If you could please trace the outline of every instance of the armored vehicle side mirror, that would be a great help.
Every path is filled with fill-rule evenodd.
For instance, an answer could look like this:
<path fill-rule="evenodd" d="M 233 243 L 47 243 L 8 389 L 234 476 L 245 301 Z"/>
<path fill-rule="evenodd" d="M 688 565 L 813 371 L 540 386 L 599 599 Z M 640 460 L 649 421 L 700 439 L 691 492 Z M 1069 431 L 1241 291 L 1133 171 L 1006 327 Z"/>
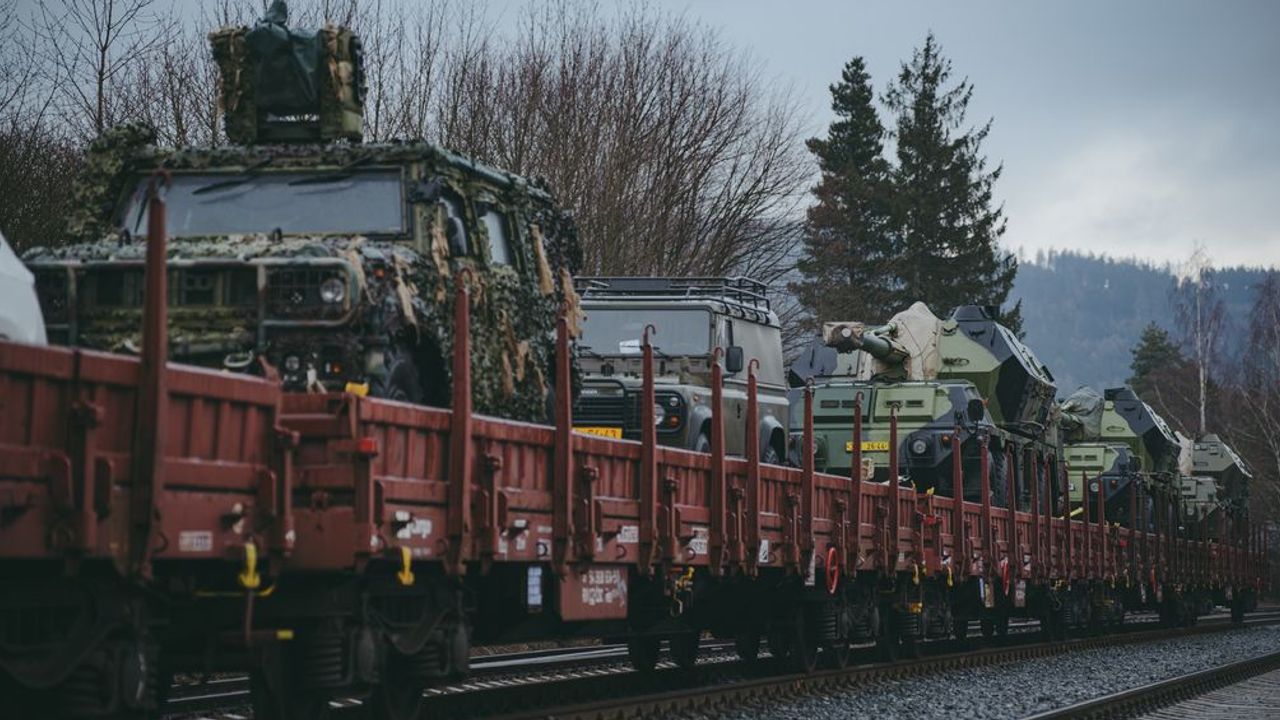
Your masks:
<path fill-rule="evenodd" d="M 981 399 L 973 398 L 968 401 L 966 411 L 968 419 L 972 422 L 980 422 L 985 416 L 986 407 L 984 403 Z"/>
<path fill-rule="evenodd" d="M 742 346 L 732 345 L 727 348 L 725 356 L 725 370 L 730 374 L 735 374 L 742 371 L 744 367 L 744 355 Z"/>

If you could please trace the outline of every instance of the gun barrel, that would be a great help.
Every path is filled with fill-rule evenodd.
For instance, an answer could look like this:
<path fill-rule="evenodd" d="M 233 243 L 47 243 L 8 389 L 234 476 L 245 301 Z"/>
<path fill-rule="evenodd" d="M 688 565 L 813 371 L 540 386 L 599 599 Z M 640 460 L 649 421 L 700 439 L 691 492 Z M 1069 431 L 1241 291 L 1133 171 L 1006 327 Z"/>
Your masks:
<path fill-rule="evenodd" d="M 846 353 L 861 350 L 877 359 L 891 362 L 904 359 L 907 355 L 898 345 L 889 339 L 895 329 L 893 324 L 869 328 L 861 323 L 853 322 L 826 323 L 823 334 L 826 344 L 842 353 Z"/>

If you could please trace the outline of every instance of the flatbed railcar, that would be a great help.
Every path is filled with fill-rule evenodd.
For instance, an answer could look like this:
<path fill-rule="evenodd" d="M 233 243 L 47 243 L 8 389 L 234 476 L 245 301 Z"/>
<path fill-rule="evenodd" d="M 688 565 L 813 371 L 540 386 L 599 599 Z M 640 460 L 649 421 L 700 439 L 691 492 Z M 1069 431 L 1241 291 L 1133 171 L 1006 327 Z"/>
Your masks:
<path fill-rule="evenodd" d="M 953 468 L 953 497 L 814 471 L 811 395 L 807 394 L 801 468 L 762 464 L 755 432 L 747 432 L 745 457 L 725 456 L 722 419 L 714 418 L 709 455 L 660 446 L 653 431 L 653 348 L 644 337 L 643 438 L 637 442 L 574 433 L 571 397 L 557 396 L 554 427 L 481 417 L 470 411 L 469 292 L 466 275 L 458 277 L 451 408 L 424 407 L 348 394 L 284 394 L 278 381 L 165 364 L 164 272 L 149 272 L 143 353 L 139 358 L 0 342 L 0 683 L 15 708 L 39 708 L 55 715 L 145 715 L 157 711 L 173 671 L 250 670 L 256 712 L 265 717 L 322 717 L 332 696 L 363 695 L 379 717 L 415 717 L 425 684 L 465 674 L 472 643 L 588 635 L 626 639 L 634 665 L 651 669 L 664 639 L 678 665 L 692 665 L 702 633 L 735 639 L 740 655 L 754 658 L 763 644 L 801 669 L 848 662 L 851 643 L 873 640 L 888 655 L 914 652 L 925 638 L 966 635 L 971 620 L 996 633 L 1014 615 L 1037 617 L 1051 633 L 1120 619 L 1125 608 L 1158 607 L 1170 623 L 1194 621 L 1194 595 L 1214 592 L 1240 618 L 1262 586 L 1264 538 L 1257 527 L 1223 527 L 1217 542 L 1179 535 L 1171 498 L 1133 489 L 1134 528 L 1108 523 L 1101 505 L 1091 522 L 1056 517 L 1049 495 L 1066 491 L 1065 476 L 1032 486 L 1026 511 L 993 506 L 989 467 L 982 467 L 982 502 L 962 502 L 960 467 Z M 162 207 L 153 204 L 148 267 L 158 268 L 165 258 Z M 567 321 L 559 322 L 556 388 L 571 387 Z M 748 365 L 747 429 L 757 427 L 754 367 Z M 862 412 L 851 412 L 855 438 Z"/>

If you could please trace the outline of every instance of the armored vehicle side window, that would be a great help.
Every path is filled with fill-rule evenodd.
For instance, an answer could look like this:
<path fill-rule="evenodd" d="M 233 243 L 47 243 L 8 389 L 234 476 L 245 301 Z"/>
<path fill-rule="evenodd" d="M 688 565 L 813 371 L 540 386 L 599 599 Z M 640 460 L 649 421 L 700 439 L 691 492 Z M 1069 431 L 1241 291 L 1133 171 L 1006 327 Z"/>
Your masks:
<path fill-rule="evenodd" d="M 268 233 L 278 229 L 285 234 L 401 234 L 404 229 L 404 208 L 400 170 L 376 170 L 334 174 L 321 172 L 275 172 L 250 175 L 231 173 L 175 173 L 166 195 L 168 232 L 173 237 Z M 147 228 L 146 197 L 148 180 L 144 178 L 137 185 L 118 218 L 122 226 L 136 236 L 144 236 Z"/>
<path fill-rule="evenodd" d="M 732 322 L 732 337 L 734 342 L 742 347 L 747 362 L 754 358 L 759 360 L 758 378 L 760 382 L 781 385 L 785 383 L 780 333 L 779 328 L 748 322 Z"/>
<path fill-rule="evenodd" d="M 491 207 L 486 209 L 481 218 L 484 224 L 488 238 L 489 257 L 492 265 L 511 265 L 509 230 L 509 221 L 506 213 Z"/>

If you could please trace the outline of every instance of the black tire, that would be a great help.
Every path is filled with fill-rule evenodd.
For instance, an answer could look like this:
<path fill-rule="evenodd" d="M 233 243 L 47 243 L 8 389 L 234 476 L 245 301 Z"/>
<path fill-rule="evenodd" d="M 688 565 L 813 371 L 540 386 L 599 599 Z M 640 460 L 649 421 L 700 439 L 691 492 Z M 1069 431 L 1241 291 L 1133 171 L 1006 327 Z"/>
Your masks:
<path fill-rule="evenodd" d="M 634 669 L 641 672 L 652 672 L 655 668 L 658 660 L 660 648 L 660 639 L 652 636 L 635 636 L 627 640 L 628 657 Z"/>
<path fill-rule="evenodd" d="M 403 349 L 394 349 L 387 352 L 385 356 L 385 369 L 383 374 L 370 378 L 370 394 L 375 397 L 415 404 L 422 404 L 424 398 L 419 371 L 408 352 Z"/>
<path fill-rule="evenodd" d="M 704 431 L 699 433 L 693 445 L 692 450 L 695 452 L 710 454 L 711 452 L 711 444 L 707 433 Z"/>

